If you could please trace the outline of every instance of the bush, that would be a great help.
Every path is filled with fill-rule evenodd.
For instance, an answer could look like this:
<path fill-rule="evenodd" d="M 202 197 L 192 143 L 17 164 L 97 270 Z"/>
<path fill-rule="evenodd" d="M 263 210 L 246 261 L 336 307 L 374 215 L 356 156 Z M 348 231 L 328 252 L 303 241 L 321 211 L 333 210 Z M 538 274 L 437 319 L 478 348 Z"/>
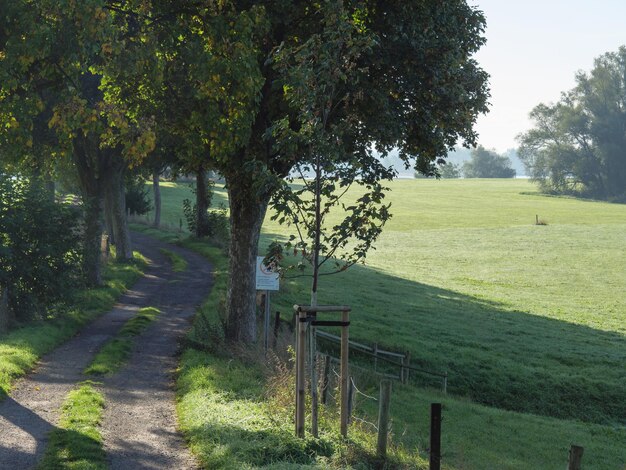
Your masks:
<path fill-rule="evenodd" d="M 125 202 L 127 211 L 132 215 L 143 215 L 149 212 L 152 208 L 150 196 L 144 180 L 142 177 L 128 176 L 125 181 Z"/>
<path fill-rule="evenodd" d="M 8 306 L 17 320 L 27 320 L 41 318 L 49 314 L 48 307 L 63 299 L 79 279 L 79 211 L 75 208 L 55 203 L 42 185 L 23 178 L 0 175 L 0 284 L 8 293 Z"/>

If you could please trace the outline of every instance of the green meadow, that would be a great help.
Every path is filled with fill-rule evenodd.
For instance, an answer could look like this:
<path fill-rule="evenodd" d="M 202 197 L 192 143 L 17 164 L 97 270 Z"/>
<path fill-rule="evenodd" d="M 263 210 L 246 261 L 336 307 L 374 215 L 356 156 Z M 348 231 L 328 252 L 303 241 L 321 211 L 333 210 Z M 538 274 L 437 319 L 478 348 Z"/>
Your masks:
<path fill-rule="evenodd" d="M 429 370 L 449 373 L 449 392 L 492 406 L 531 413 L 603 423 L 626 424 L 626 300 L 622 287 L 626 284 L 626 206 L 537 195 L 532 184 L 524 180 L 422 180 L 394 180 L 389 197 L 394 215 L 364 265 L 320 279 L 320 302 L 353 306 L 352 336 L 361 341 L 411 353 L 412 363 Z M 285 292 L 275 297 L 277 310 L 290 312 L 292 304 L 307 302 L 309 283 L 299 279 L 284 279 Z M 283 239 L 286 229 L 268 220 L 264 226 L 265 240 Z M 537 216 L 548 225 L 534 225 Z"/>
<path fill-rule="evenodd" d="M 364 265 L 355 266 L 342 273 L 323 277 L 320 282 L 320 303 L 352 305 L 351 337 L 362 342 L 410 352 L 413 366 L 448 374 L 448 397 L 437 391 L 441 383 L 425 375 L 414 374 L 411 385 L 394 387 L 394 441 L 423 456 L 427 449 L 428 402 L 444 401 L 444 460 L 450 468 L 564 468 L 570 442 L 584 446 L 586 468 L 623 469 L 626 464 L 626 295 L 626 205 L 541 196 L 527 180 L 394 180 L 388 197 L 394 215 Z M 309 279 L 287 277 L 278 294 L 272 296 L 272 309 L 289 316 L 295 303 L 308 302 Z M 262 250 L 274 239 L 285 240 L 290 229 L 271 221 L 269 213 L 263 228 Z M 164 199 L 181 200 L 191 196 L 186 186 L 171 185 L 163 189 Z M 375 420 L 375 410 L 365 399 L 356 409 Z M 537 217 L 546 225 L 534 225 Z"/>

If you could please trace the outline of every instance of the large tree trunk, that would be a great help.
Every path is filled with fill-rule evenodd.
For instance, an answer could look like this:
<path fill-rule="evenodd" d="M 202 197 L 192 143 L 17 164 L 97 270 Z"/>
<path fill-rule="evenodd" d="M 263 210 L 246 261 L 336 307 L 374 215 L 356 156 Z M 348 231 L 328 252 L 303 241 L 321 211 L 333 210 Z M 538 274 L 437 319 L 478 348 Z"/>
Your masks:
<path fill-rule="evenodd" d="M 83 271 L 86 283 L 90 286 L 98 286 L 102 284 L 101 267 L 101 250 L 103 206 L 102 161 L 98 143 L 79 132 L 73 143 L 73 157 L 78 173 L 83 202 L 84 212 L 83 257 Z"/>
<path fill-rule="evenodd" d="M 112 231 L 116 249 L 116 261 L 129 262 L 133 258 L 131 241 L 128 226 L 126 211 L 124 181 L 123 175 L 125 166 L 121 157 L 119 157 L 119 162 L 115 163 L 107 174 L 105 195 L 106 199 L 107 219 L 111 219 Z"/>
<path fill-rule="evenodd" d="M 227 178 L 227 184 L 229 196 L 231 237 L 230 244 L 230 283 L 227 296 L 227 310 L 228 314 L 226 335 L 229 340 L 250 343 L 257 341 L 256 308 L 256 288 L 255 279 L 256 259 L 258 252 L 258 242 L 270 195 L 260 197 L 235 177 Z"/>
<path fill-rule="evenodd" d="M 8 288 L 0 283 L 0 333 L 6 333 L 9 329 L 12 320 L 10 310 L 8 299 Z"/>
<path fill-rule="evenodd" d="M 92 286 L 98 286 L 102 284 L 101 261 L 101 246 L 103 227 L 102 228 L 103 200 L 99 197 L 95 197 L 83 196 L 84 218 L 84 222 L 85 226 L 83 238 L 83 271 L 87 285 Z"/>
<path fill-rule="evenodd" d="M 209 198 L 207 182 L 207 171 L 203 168 L 199 168 L 196 172 L 196 235 L 198 238 L 210 235 L 210 230 L 208 216 L 208 211 L 210 202 Z"/>
<path fill-rule="evenodd" d="M 154 211 L 155 209 L 153 226 L 157 228 L 160 226 L 161 214 L 161 197 L 159 176 L 159 172 L 155 168 L 152 175 L 153 188 L 154 198 Z"/>
<path fill-rule="evenodd" d="M 108 242 L 111 246 L 116 244 L 115 236 L 115 232 L 113 226 L 113 215 L 112 217 L 113 210 L 111 206 L 112 202 L 109 196 L 105 192 L 104 201 L 104 229 L 108 237 Z"/>

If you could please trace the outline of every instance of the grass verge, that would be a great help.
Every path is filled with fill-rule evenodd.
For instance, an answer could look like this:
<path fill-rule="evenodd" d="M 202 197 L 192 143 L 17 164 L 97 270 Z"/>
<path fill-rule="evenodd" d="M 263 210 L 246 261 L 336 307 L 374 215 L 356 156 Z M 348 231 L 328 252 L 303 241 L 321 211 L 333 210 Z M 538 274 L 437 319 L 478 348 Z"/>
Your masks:
<path fill-rule="evenodd" d="M 9 392 L 14 381 L 32 369 L 40 357 L 71 337 L 85 325 L 101 314 L 111 309 L 117 298 L 139 278 L 146 265 L 146 260 L 138 253 L 134 253 L 136 263 L 130 264 L 121 264 L 111 263 L 105 267 L 103 275 L 105 281 L 102 287 L 75 292 L 71 305 L 66 312 L 53 320 L 31 324 L 10 332 L 0 337 L 0 400 L 6 397 Z"/>
<path fill-rule="evenodd" d="M 352 428 L 349 441 L 339 436 L 337 409 L 330 408 L 320 416 L 320 438 L 299 439 L 294 436 L 291 373 L 289 362 L 275 358 L 277 369 L 265 367 L 262 351 L 243 352 L 229 348 L 223 337 L 223 320 L 218 313 L 226 293 L 228 261 L 221 249 L 211 246 L 205 241 L 189 238 L 178 240 L 178 244 L 208 257 L 213 266 L 214 283 L 211 293 L 194 319 L 194 323 L 187 337 L 187 346 L 181 357 L 177 388 L 177 409 L 180 427 L 192 451 L 206 469 L 252 469 L 261 468 L 284 469 L 312 468 L 427 468 L 426 462 L 399 448 L 393 448 L 386 467 L 375 456 L 375 434 L 356 423 Z M 146 227 L 133 226 L 134 229 L 171 242 L 172 235 Z"/>
<path fill-rule="evenodd" d="M 174 252 L 170 250 L 164 249 L 160 249 L 161 253 L 168 257 L 172 263 L 173 271 L 176 272 L 182 272 L 186 270 L 188 266 L 187 261 L 179 255 Z"/>
<path fill-rule="evenodd" d="M 85 369 L 84 373 L 94 375 L 102 375 L 115 373 L 128 360 L 133 342 L 133 338 L 141 333 L 156 317 L 161 312 L 157 309 L 152 307 L 141 308 L 135 316 L 126 322 L 115 338 L 109 341 L 103 346 L 95 357 L 90 366 Z"/>
<path fill-rule="evenodd" d="M 63 469 L 98 470 L 107 468 L 106 457 L 102 444 L 102 437 L 98 428 L 101 421 L 105 404 L 103 395 L 96 390 L 92 382 L 84 382 L 79 388 L 70 392 L 62 408 L 62 412 L 58 427 L 49 434 L 49 443 L 43 458 L 37 468 L 43 470 Z"/>

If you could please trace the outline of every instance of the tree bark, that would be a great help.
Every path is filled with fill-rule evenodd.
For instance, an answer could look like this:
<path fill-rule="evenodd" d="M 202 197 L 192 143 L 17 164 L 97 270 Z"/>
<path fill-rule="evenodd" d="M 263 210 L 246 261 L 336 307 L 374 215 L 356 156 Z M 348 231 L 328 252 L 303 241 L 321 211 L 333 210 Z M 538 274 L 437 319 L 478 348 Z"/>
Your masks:
<path fill-rule="evenodd" d="M 101 267 L 101 256 L 102 222 L 103 209 L 102 160 L 98 143 L 79 132 L 73 143 L 73 157 L 78 173 L 83 202 L 84 212 L 83 257 L 83 275 L 88 286 L 98 286 L 102 284 Z"/>
<path fill-rule="evenodd" d="M 119 157 L 119 162 L 115 162 L 112 166 L 109 172 L 106 172 L 107 176 L 105 183 L 106 191 L 105 190 L 106 199 L 107 219 L 111 219 L 113 237 L 115 242 L 116 250 L 116 260 L 122 262 L 129 262 L 133 258 L 131 241 L 128 226 L 126 211 L 124 181 L 123 175 L 125 166 L 121 157 Z"/>
<path fill-rule="evenodd" d="M 11 321 L 10 310 L 8 300 L 8 290 L 6 286 L 0 284 L 0 334 L 8 332 L 10 325 Z"/>
<path fill-rule="evenodd" d="M 84 218 L 85 228 L 83 238 L 83 270 L 86 282 L 88 286 L 98 286 L 102 285 L 101 261 L 101 244 L 103 228 L 102 226 L 103 204 L 103 198 L 94 196 L 83 196 Z"/>
<path fill-rule="evenodd" d="M 155 168 L 152 175 L 153 188 L 154 200 L 154 211 L 155 209 L 153 226 L 157 228 L 160 226 L 161 214 L 161 197 L 159 176 L 159 172 Z"/>
<path fill-rule="evenodd" d="M 230 244 L 230 283 L 227 296 L 227 310 L 228 314 L 226 335 L 229 340 L 247 343 L 254 343 L 257 339 L 256 310 L 256 295 L 255 270 L 260 232 L 269 200 L 269 194 L 260 196 L 252 191 L 249 186 L 239 180 L 237 176 L 227 177 L 227 184 L 229 196 L 231 237 Z"/>
<path fill-rule="evenodd" d="M 196 235 L 198 238 L 210 235 L 210 230 L 208 217 L 209 201 L 209 197 L 207 183 L 207 171 L 201 167 L 196 172 Z"/>
<path fill-rule="evenodd" d="M 115 232 L 113 226 L 113 218 L 112 216 L 113 210 L 111 206 L 112 202 L 109 196 L 105 193 L 103 202 L 104 206 L 104 230 L 108 237 L 108 243 L 111 245 L 116 245 Z"/>

